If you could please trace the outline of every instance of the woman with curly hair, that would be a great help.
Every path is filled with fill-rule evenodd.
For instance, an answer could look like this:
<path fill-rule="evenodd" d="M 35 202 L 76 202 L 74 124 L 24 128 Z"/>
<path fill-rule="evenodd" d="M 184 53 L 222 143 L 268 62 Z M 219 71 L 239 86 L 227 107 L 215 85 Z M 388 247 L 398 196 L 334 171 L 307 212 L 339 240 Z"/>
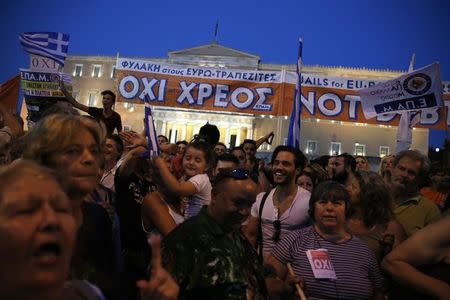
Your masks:
<path fill-rule="evenodd" d="M 394 247 L 403 241 L 407 237 L 401 225 L 395 219 L 393 214 L 391 197 L 387 187 L 382 177 L 375 172 L 369 171 L 355 171 L 355 177 L 346 187 L 351 197 L 351 213 L 347 223 L 348 230 L 353 234 L 366 241 L 371 249 L 374 251 L 379 261 Z"/>

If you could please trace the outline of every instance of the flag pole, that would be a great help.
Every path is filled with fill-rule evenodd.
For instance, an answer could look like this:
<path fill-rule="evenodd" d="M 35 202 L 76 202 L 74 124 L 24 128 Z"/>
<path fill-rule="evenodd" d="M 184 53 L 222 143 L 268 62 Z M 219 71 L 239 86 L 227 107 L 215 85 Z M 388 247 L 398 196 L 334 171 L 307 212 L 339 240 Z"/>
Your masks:
<path fill-rule="evenodd" d="M 397 129 L 397 135 L 396 154 L 404 150 L 408 150 L 412 143 L 412 129 L 415 124 L 420 120 L 420 111 L 412 112 L 407 111 L 400 114 L 401 116 Z M 408 69 L 408 73 L 414 72 L 415 58 L 415 53 L 413 53 L 410 61 Z"/>
<path fill-rule="evenodd" d="M 298 77 L 296 82 L 296 86 L 291 113 L 288 134 L 288 139 L 287 144 L 297 149 L 300 149 L 300 138 L 301 116 L 302 109 L 301 100 L 301 71 L 303 63 L 302 60 L 303 40 L 301 37 L 299 40 L 298 56 L 296 68 L 296 72 Z"/>

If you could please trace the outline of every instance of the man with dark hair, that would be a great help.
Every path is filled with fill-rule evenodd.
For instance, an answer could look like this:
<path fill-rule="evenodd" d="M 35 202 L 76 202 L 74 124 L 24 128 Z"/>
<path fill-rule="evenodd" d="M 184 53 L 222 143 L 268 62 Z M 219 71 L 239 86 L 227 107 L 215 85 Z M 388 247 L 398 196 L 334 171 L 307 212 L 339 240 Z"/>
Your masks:
<path fill-rule="evenodd" d="M 227 148 L 225 144 L 220 142 L 218 142 L 214 147 L 214 149 L 213 149 L 216 155 L 219 156 L 226 153 L 227 152 Z"/>
<path fill-rule="evenodd" d="M 257 149 L 256 145 L 256 141 L 255 141 L 251 139 L 245 139 L 241 145 L 246 154 L 246 155 L 255 156 Z"/>
<path fill-rule="evenodd" d="M 347 153 L 343 153 L 335 157 L 334 163 L 332 167 L 333 180 L 337 181 L 342 184 L 346 185 L 351 181 L 354 176 L 354 174 L 356 167 L 356 161 L 354 157 Z"/>
<path fill-rule="evenodd" d="M 430 160 L 426 156 L 415 150 L 405 150 L 396 155 L 393 165 L 392 174 L 390 180 L 390 188 L 395 207 L 394 212 L 397 220 L 404 228 L 407 236 L 410 236 L 427 225 L 440 219 L 440 213 L 438 207 L 428 199 L 420 195 L 418 183 L 420 179 L 426 176 L 430 168 Z"/>
<path fill-rule="evenodd" d="M 164 135 L 158 135 L 158 137 L 157 135 L 158 143 L 160 146 L 164 144 L 168 144 L 169 142 L 168 138 Z"/>
<path fill-rule="evenodd" d="M 235 169 L 239 167 L 239 161 L 237 157 L 229 153 L 224 153 L 217 158 L 215 166 L 213 170 L 213 177 L 217 176 L 220 172 L 225 170 L 228 169 Z"/>
<path fill-rule="evenodd" d="M 182 223 L 163 240 L 163 264 L 176 280 L 180 288 L 180 299 L 267 299 L 266 288 L 261 265 L 258 261 L 256 252 L 239 230 L 242 222 L 247 218 L 257 192 L 256 184 L 248 176 L 248 171 L 241 169 L 221 171 L 213 183 L 210 205 L 203 207 L 198 215 Z"/>
<path fill-rule="evenodd" d="M 106 90 L 101 92 L 102 97 L 102 101 L 103 109 L 84 105 L 77 101 L 67 90 L 64 85 L 63 81 L 60 81 L 60 88 L 62 92 L 66 98 L 66 100 L 76 108 L 85 112 L 92 116 L 95 119 L 104 123 L 107 131 L 107 135 L 112 135 L 116 129 L 118 134 L 122 131 L 122 127 L 121 116 L 116 112 L 112 108 L 115 103 L 116 97 L 114 93 L 110 90 Z"/>
<path fill-rule="evenodd" d="M 269 192 L 265 193 L 260 193 L 252 207 L 251 214 L 245 229 L 246 236 L 253 245 L 257 245 L 265 258 L 270 253 L 273 247 L 289 233 L 293 230 L 299 229 L 305 226 L 309 223 L 308 209 L 310 192 L 297 186 L 296 181 L 297 176 L 302 170 L 306 163 L 306 157 L 301 151 L 289 146 L 278 146 L 275 150 L 272 157 L 272 167 L 273 179 L 276 187 Z"/>
<path fill-rule="evenodd" d="M 235 156 L 239 161 L 239 168 L 246 168 L 246 156 L 245 152 L 242 147 L 235 147 L 231 148 L 229 153 Z"/>

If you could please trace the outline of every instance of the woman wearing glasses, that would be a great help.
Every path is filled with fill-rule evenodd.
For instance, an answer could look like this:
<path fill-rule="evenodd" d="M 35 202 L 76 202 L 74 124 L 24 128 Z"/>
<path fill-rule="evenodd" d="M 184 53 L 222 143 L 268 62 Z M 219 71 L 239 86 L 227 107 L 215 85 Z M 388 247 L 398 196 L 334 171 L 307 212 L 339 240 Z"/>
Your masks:
<path fill-rule="evenodd" d="M 353 236 L 346 229 L 346 219 L 349 213 L 349 195 L 344 186 L 336 182 L 327 181 L 318 185 L 315 189 L 310 200 L 309 213 L 314 222 L 312 226 L 295 231 L 286 237 L 277 244 L 267 259 L 267 264 L 275 270 L 278 278 L 286 281 L 288 271 L 287 264 L 290 263 L 296 276 L 295 278 L 298 283 L 302 277 L 305 287 L 305 292 L 310 299 L 384 299 L 381 292 L 382 284 L 382 279 L 375 255 L 364 242 Z"/>

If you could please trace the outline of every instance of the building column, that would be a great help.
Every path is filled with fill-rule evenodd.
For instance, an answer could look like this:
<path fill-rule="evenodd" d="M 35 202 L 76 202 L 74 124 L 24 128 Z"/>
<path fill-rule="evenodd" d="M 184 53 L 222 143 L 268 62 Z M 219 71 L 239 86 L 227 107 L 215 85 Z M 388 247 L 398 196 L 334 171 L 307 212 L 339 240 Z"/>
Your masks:
<path fill-rule="evenodd" d="M 245 138 L 249 139 L 253 139 L 253 132 L 252 127 L 247 127 L 247 137 Z"/>
<path fill-rule="evenodd" d="M 162 123 L 161 134 L 162 135 L 166 136 L 167 121 L 163 121 Z"/>
<path fill-rule="evenodd" d="M 187 126 L 186 122 L 184 122 L 184 125 L 182 126 L 181 139 L 179 140 L 186 140 Z"/>
<path fill-rule="evenodd" d="M 236 146 L 240 146 L 241 144 L 241 127 L 238 126 L 237 128 L 236 141 Z"/>
<path fill-rule="evenodd" d="M 228 149 L 230 146 L 230 128 L 228 127 L 226 127 L 225 142 L 225 143 Z"/>

